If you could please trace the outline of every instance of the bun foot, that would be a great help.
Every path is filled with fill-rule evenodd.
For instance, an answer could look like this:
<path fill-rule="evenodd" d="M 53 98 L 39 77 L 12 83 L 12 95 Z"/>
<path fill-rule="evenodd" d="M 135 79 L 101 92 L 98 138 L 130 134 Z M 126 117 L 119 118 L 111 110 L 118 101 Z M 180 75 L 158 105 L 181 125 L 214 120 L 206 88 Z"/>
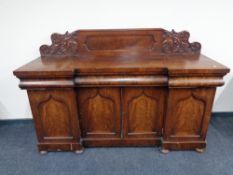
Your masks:
<path fill-rule="evenodd" d="M 199 153 L 203 153 L 205 149 L 203 148 L 196 148 L 195 151 Z"/>
<path fill-rule="evenodd" d="M 40 153 L 42 155 L 46 155 L 48 152 L 44 150 L 41 150 Z"/>
<path fill-rule="evenodd" d="M 161 148 L 160 152 L 161 150 L 161 153 L 166 154 L 170 153 L 169 152 L 169 150 L 167 149 Z"/>
<path fill-rule="evenodd" d="M 84 148 L 83 147 L 79 150 L 75 150 L 75 154 L 82 154 L 84 152 Z"/>

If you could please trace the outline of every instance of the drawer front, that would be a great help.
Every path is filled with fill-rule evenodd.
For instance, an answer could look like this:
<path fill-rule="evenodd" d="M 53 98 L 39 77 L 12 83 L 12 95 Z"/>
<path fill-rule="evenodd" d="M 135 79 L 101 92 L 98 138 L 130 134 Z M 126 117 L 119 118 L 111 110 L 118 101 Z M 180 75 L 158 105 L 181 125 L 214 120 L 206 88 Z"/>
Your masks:
<path fill-rule="evenodd" d="M 119 138 L 121 130 L 121 111 L 120 106 L 121 108 L 120 97 L 121 95 L 120 88 L 79 88 L 77 94 L 79 113 L 80 120 L 81 124 L 82 136 L 84 138 Z"/>
<path fill-rule="evenodd" d="M 164 88 L 141 87 L 143 88 L 123 88 L 123 114 L 124 121 L 123 125 L 124 129 L 124 138 L 151 138 L 160 137 L 162 132 L 162 125 L 163 121 L 165 92 Z"/>

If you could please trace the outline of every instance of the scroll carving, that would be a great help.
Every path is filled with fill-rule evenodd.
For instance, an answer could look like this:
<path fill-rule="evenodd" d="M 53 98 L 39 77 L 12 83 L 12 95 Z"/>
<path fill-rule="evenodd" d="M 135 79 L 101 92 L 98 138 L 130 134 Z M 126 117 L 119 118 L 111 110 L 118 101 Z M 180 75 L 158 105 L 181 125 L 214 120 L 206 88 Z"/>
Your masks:
<path fill-rule="evenodd" d="M 162 48 L 162 52 L 165 53 L 200 53 L 201 48 L 201 44 L 197 42 L 189 43 L 189 39 L 190 35 L 189 32 L 185 31 L 179 32 L 175 32 L 173 29 L 171 32 L 167 31 L 164 31 L 163 37 Z"/>
<path fill-rule="evenodd" d="M 120 53 L 123 51 L 127 53 L 128 52 L 143 53 L 147 52 L 159 54 L 199 54 L 201 49 L 201 44 L 197 42 L 189 43 L 189 39 L 190 35 L 188 31 L 176 32 L 173 29 L 171 32 L 161 29 L 156 29 L 152 30 L 129 30 L 125 31 L 115 30 L 96 30 L 90 31 L 86 30 L 72 32 L 72 33 L 67 32 L 64 34 L 53 33 L 51 36 L 52 45 L 42 45 L 40 48 L 41 57 L 74 57 L 79 56 L 84 53 L 96 55 L 96 51 L 102 54 L 108 54 L 109 52 Z"/>
<path fill-rule="evenodd" d="M 59 57 L 72 56 L 76 56 L 78 53 L 78 41 L 77 37 L 78 31 L 70 33 L 66 32 L 64 35 L 56 33 L 52 34 L 51 37 L 52 44 L 50 46 L 48 45 L 42 45 L 40 48 L 40 53 L 42 57 L 50 56 Z"/>

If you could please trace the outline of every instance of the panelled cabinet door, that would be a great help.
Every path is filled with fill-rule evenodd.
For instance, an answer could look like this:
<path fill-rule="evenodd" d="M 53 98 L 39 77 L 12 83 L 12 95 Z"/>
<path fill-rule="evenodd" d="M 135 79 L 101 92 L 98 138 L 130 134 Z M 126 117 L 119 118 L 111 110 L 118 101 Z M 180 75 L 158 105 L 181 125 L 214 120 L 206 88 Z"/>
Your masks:
<path fill-rule="evenodd" d="M 211 114 L 212 103 L 215 93 L 215 88 L 191 88 L 187 89 L 169 89 L 169 99 L 167 108 L 167 112 L 165 126 L 165 131 L 164 136 L 165 140 L 176 141 L 200 140 L 204 140 L 206 136 L 206 133 Z"/>
<path fill-rule="evenodd" d="M 120 88 L 79 88 L 77 93 L 79 113 L 80 117 L 82 132 L 82 138 L 119 138 L 121 130 L 121 117 Z"/>
<path fill-rule="evenodd" d="M 165 93 L 163 88 L 146 88 L 142 87 L 138 88 L 129 88 L 123 88 L 123 116 L 124 120 L 123 124 L 124 130 L 124 138 L 153 138 L 161 136 L 163 118 Z"/>
<path fill-rule="evenodd" d="M 75 94 L 73 90 L 48 90 L 44 91 L 36 90 L 28 90 L 28 93 L 34 119 L 38 138 L 40 143 L 47 142 L 57 143 L 68 142 L 77 142 L 80 136 L 80 133 L 77 114 Z"/>

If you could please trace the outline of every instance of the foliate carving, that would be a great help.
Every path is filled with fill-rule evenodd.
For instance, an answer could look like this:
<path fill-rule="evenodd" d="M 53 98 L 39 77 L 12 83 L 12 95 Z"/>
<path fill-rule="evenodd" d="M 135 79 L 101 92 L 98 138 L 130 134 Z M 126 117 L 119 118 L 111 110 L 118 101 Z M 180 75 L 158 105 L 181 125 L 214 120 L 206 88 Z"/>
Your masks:
<path fill-rule="evenodd" d="M 78 46 L 77 37 L 78 31 L 70 33 L 66 32 L 64 35 L 55 33 L 51 35 L 51 39 L 52 43 L 50 46 L 46 45 L 42 45 L 40 48 L 40 53 L 42 57 L 51 56 L 61 57 L 70 56 L 76 56 L 78 53 Z"/>
<path fill-rule="evenodd" d="M 173 29 L 171 32 L 167 31 L 164 31 L 163 37 L 162 48 L 162 52 L 165 53 L 200 53 L 201 45 L 201 44 L 197 42 L 189 43 L 189 39 L 190 35 L 189 32 L 185 31 L 179 32 L 175 32 Z"/>
<path fill-rule="evenodd" d="M 128 31 L 115 33 L 117 31 L 93 31 L 91 34 L 90 31 L 76 31 L 71 33 L 59 34 L 55 33 L 51 35 L 52 45 L 42 45 L 40 48 L 40 52 L 42 57 L 74 57 L 79 55 L 79 52 L 83 51 L 83 47 L 87 47 L 85 51 L 96 51 L 104 53 L 107 51 L 129 51 L 136 50 L 137 52 L 146 51 L 150 52 L 151 51 L 157 52 L 160 54 L 200 54 L 201 44 L 197 42 L 189 43 L 189 32 L 185 31 L 179 32 L 175 32 L 173 29 L 171 32 L 161 29 L 157 30 L 150 34 L 145 31 Z M 162 40 L 157 40 L 153 37 L 160 38 L 160 35 L 162 35 Z M 112 36 L 109 32 L 113 32 Z"/>

